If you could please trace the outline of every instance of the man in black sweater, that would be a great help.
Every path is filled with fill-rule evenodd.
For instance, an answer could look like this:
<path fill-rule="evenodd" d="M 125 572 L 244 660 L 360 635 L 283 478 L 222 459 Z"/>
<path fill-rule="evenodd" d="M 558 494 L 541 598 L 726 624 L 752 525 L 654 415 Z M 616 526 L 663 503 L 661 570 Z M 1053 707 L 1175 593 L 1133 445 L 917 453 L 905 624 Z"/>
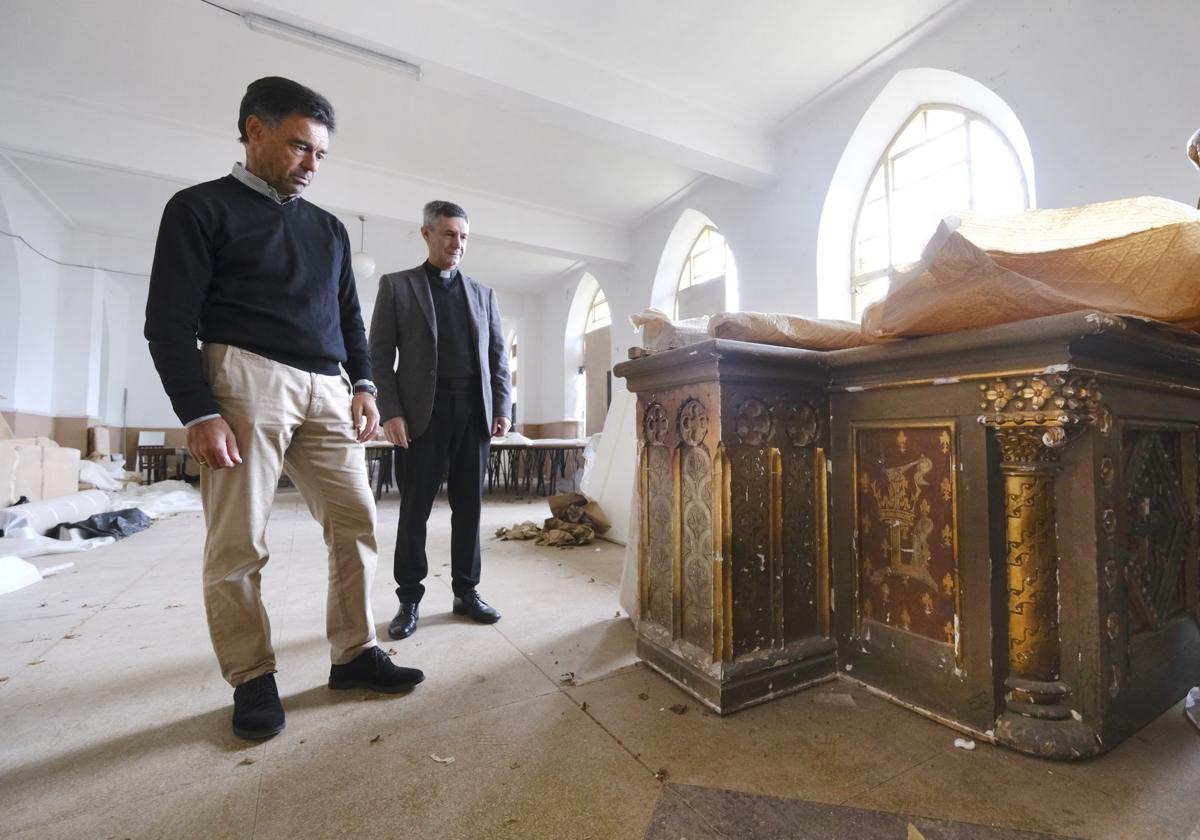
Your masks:
<path fill-rule="evenodd" d="M 269 738 L 284 728 L 284 716 L 274 678 L 276 668 L 268 618 L 260 596 L 260 572 L 268 559 L 265 532 L 281 470 L 289 475 L 322 525 L 329 556 L 327 635 L 331 648 L 330 688 L 363 687 L 386 692 L 405 692 L 424 678 L 420 670 L 396 667 L 376 643 L 369 594 L 376 564 L 375 513 L 361 443 L 374 435 L 378 424 L 370 359 L 352 272 L 348 234 L 337 218 L 300 198 L 325 156 L 335 121 L 331 104 L 317 93 L 285 78 L 267 77 L 250 84 L 240 106 L 239 132 L 247 157 L 230 175 L 180 191 L 167 203 L 160 227 L 150 283 L 145 330 L 154 362 L 176 413 L 187 429 L 189 451 L 201 466 L 201 490 L 207 526 L 203 580 L 209 631 L 224 676 L 234 687 L 233 731 L 243 738 Z M 353 394 L 339 373 L 342 366 L 350 376 Z"/>

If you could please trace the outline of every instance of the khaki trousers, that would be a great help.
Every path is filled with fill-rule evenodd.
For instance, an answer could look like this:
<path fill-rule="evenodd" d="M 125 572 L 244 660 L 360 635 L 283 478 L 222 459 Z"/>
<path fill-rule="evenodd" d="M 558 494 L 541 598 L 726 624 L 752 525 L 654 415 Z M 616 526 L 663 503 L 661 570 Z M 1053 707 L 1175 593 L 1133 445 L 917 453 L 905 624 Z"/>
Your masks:
<path fill-rule="evenodd" d="M 349 388 L 340 377 L 305 372 L 230 345 L 207 344 L 202 349 L 205 377 L 222 415 L 234 433 L 244 463 L 229 469 L 201 469 L 201 491 L 207 529 L 204 557 L 203 584 L 210 636 L 224 677 L 233 687 L 276 670 L 268 617 L 260 595 L 260 571 L 269 559 L 265 533 L 281 470 L 286 472 L 323 528 L 329 565 L 326 629 L 333 664 L 344 664 L 376 643 L 369 594 L 377 559 L 375 532 L 376 510 L 367 475 L 363 448 L 354 438 Z"/>

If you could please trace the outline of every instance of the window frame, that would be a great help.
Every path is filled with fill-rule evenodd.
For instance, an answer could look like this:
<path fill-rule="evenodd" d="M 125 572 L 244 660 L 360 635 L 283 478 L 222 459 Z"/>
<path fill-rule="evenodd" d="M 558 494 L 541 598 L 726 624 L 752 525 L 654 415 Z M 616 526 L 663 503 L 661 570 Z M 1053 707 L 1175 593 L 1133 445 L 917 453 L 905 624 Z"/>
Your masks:
<path fill-rule="evenodd" d="M 849 291 L 852 321 L 861 321 L 863 313 L 858 304 L 860 289 L 882 278 L 891 276 L 896 271 L 894 240 L 892 226 L 893 162 L 892 149 L 916 119 L 931 111 L 947 111 L 961 114 L 964 119 L 962 123 L 899 153 L 897 158 L 911 153 L 961 127 L 967 132 L 966 165 L 966 183 L 969 207 L 962 209 L 971 210 L 975 207 L 974 182 L 974 163 L 970 139 L 971 123 L 978 122 L 990 129 L 1001 141 L 1009 154 L 1019 175 L 1024 207 L 1027 211 L 1032 205 L 1027 174 L 1020 155 L 1012 141 L 993 121 L 972 109 L 948 103 L 928 102 L 917 107 L 900 125 L 884 148 L 867 181 L 858 202 L 850 237 L 850 266 Z M 859 231 L 868 196 L 881 170 L 883 171 L 883 199 L 887 213 L 888 263 L 885 267 L 860 274 L 854 273 L 858 260 Z"/>
<path fill-rule="evenodd" d="M 717 282 L 722 283 L 722 291 L 728 294 L 724 284 L 728 282 L 729 266 L 732 261 L 732 253 L 726 238 L 714 224 L 705 224 L 698 234 L 694 237 L 682 264 L 677 278 L 673 302 L 672 320 L 679 320 L 680 293 L 697 286 Z M 692 270 L 697 253 L 697 247 L 708 234 L 714 235 L 720 239 L 720 246 L 723 256 L 721 273 L 697 282 Z M 699 253 L 705 254 L 716 248 L 710 247 Z M 685 274 L 689 282 L 684 285 Z"/>

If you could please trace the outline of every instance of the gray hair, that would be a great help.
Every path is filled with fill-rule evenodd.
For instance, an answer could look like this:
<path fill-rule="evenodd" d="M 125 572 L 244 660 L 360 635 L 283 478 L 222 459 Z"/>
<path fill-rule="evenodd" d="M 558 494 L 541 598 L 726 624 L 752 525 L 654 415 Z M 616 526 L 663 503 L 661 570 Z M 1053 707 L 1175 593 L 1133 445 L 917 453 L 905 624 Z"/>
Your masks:
<path fill-rule="evenodd" d="M 451 218 L 460 218 L 469 223 L 467 213 L 460 205 L 447 201 L 435 200 L 426 204 L 423 209 L 423 227 L 432 228 L 438 217 Z"/>

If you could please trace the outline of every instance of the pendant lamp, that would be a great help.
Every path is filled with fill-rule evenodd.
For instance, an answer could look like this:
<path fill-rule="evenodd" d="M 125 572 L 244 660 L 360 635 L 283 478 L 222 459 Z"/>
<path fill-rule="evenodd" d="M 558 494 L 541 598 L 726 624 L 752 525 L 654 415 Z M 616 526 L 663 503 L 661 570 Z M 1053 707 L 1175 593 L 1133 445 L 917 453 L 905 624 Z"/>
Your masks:
<path fill-rule="evenodd" d="M 364 251 L 363 247 L 365 236 L 365 216 L 359 216 L 360 224 L 360 249 L 352 255 L 352 271 L 356 281 L 364 281 L 373 276 L 376 270 L 375 260 Z"/>

